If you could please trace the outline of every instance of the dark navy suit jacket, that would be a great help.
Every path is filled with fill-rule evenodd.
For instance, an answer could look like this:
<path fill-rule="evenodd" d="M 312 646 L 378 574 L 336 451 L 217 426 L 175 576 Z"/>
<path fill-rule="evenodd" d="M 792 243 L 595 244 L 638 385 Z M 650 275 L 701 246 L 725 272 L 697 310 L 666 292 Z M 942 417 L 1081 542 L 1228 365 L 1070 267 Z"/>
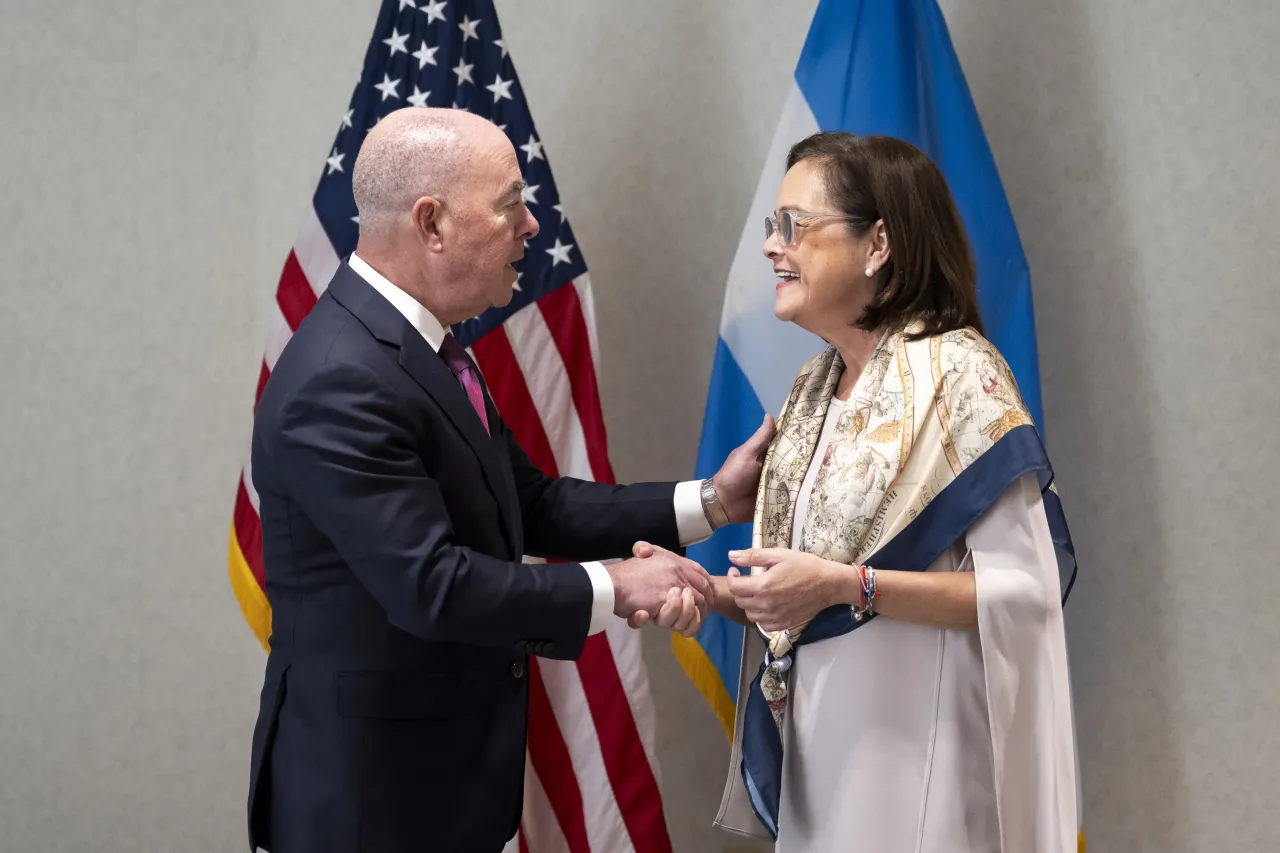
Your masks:
<path fill-rule="evenodd" d="M 398 853 L 402 851 L 498 851 L 516 832 L 522 805 L 529 655 L 576 659 L 587 636 L 594 596 L 588 575 L 579 565 L 520 563 L 523 555 L 582 561 L 627 555 L 637 538 L 679 548 L 672 484 L 608 485 L 545 477 L 529 460 L 489 402 L 489 436 L 454 376 L 410 322 L 345 263 L 278 359 L 255 413 L 251 473 L 260 501 L 267 594 L 273 613 L 271 644 L 252 747 L 249 805 L 250 844 L 278 853 Z"/>

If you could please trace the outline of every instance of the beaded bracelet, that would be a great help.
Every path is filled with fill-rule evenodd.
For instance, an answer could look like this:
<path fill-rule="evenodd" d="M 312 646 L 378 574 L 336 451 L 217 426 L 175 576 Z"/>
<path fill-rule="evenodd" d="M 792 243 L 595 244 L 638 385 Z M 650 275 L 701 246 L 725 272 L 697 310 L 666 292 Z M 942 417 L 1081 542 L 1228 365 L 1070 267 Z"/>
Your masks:
<path fill-rule="evenodd" d="M 880 595 L 876 585 L 875 568 L 868 566 L 858 566 L 857 569 L 863 593 L 863 600 L 861 608 L 853 607 L 852 614 L 855 621 L 861 621 L 866 616 L 874 616 L 874 598 Z"/>

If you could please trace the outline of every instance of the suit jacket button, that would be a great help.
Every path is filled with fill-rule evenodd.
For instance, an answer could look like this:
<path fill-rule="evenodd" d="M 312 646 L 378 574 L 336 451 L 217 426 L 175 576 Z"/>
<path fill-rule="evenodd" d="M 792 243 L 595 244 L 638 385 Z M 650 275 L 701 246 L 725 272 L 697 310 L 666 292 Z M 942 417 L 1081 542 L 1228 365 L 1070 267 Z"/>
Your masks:
<path fill-rule="evenodd" d="M 555 643 L 551 641 L 548 641 L 540 644 L 539 655 L 545 656 L 554 652 L 555 647 Z"/>
<path fill-rule="evenodd" d="M 514 678 L 519 679 L 525 675 L 525 665 L 523 661 L 517 661 L 512 663 L 511 668 L 511 673 Z"/>

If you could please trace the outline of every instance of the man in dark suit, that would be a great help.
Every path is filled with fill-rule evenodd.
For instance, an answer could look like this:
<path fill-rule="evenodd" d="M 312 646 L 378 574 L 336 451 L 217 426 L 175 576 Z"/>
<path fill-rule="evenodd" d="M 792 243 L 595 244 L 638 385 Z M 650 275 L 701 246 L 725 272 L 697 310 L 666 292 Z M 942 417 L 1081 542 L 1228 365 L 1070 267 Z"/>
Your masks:
<path fill-rule="evenodd" d="M 723 523 L 749 520 L 771 422 L 734 454 L 715 478 L 704 483 L 608 485 L 545 477 L 527 458 L 490 402 L 473 362 L 447 329 L 510 299 L 516 275 L 512 265 L 539 226 L 522 202 L 523 183 L 513 146 L 494 125 L 459 110 L 404 109 L 386 117 L 368 136 L 354 167 L 353 188 L 361 219 L 361 241 L 280 356 L 256 411 L 252 448 L 253 479 L 260 498 L 267 593 L 273 612 L 271 647 L 253 742 L 249 802 L 250 844 L 278 853 L 398 853 L 402 851 L 499 851 L 517 830 L 522 800 L 527 698 L 527 655 L 573 660 L 589 635 L 618 617 L 694 633 L 714 594 L 702 567 L 673 553 Z M 629 555 L 638 539 L 664 547 L 614 564 L 522 564 L 522 555 L 589 561 Z"/>

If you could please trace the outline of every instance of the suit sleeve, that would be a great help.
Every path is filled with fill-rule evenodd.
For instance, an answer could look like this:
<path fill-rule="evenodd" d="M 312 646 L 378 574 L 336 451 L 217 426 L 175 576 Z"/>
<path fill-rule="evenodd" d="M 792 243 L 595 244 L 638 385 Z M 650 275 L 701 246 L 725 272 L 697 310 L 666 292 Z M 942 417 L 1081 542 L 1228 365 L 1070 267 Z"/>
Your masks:
<path fill-rule="evenodd" d="M 554 641 L 554 657 L 575 658 L 585 643 L 594 592 L 587 572 L 578 566 L 512 564 L 455 544 L 449 515 L 437 483 L 425 471 L 398 395 L 371 371 L 349 365 L 331 365 L 303 385 L 284 410 L 276 451 L 291 480 L 291 496 L 324 534 L 397 627 L 425 639 L 488 646 L 514 646 L 521 640 Z"/>
<path fill-rule="evenodd" d="M 502 437 L 507 442 L 526 536 L 525 551 L 533 556 L 573 560 L 599 560 L 629 556 L 636 540 L 645 540 L 677 552 L 682 548 L 676 515 L 675 495 L 676 483 L 640 483 L 624 486 L 592 482 L 569 477 L 549 478 L 530 460 L 506 425 L 501 424 Z"/>

